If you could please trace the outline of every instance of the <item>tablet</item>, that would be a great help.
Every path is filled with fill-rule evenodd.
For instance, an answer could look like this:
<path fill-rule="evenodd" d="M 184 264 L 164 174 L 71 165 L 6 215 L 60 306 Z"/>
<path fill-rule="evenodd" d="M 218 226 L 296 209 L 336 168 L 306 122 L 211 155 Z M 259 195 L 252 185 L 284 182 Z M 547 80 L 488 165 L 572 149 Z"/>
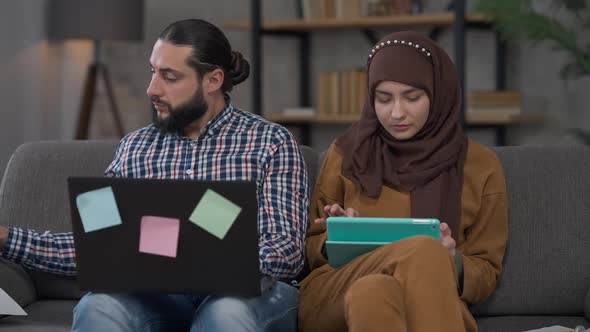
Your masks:
<path fill-rule="evenodd" d="M 440 221 L 436 219 L 400 218 L 373 218 L 359 217 L 355 218 L 341 217 L 329 217 L 327 220 L 327 231 L 328 237 L 326 243 L 326 250 L 329 262 L 334 267 L 339 267 L 344 265 L 353 259 L 386 244 L 410 237 L 419 235 L 430 236 L 436 239 L 440 239 Z"/>

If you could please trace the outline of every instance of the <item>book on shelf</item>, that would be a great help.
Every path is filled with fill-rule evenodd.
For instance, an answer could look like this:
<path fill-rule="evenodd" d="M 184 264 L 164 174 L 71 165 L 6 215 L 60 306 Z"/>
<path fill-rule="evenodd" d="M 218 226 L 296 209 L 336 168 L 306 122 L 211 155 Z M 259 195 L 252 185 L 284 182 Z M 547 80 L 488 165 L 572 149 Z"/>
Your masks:
<path fill-rule="evenodd" d="M 326 117 L 343 116 L 355 117 L 360 115 L 367 97 L 366 74 L 361 68 L 341 71 L 324 71 L 319 73 L 318 96 L 316 108 L 317 115 Z M 522 97 L 518 91 L 474 91 L 467 94 L 466 121 L 470 123 L 509 123 L 518 120 L 522 114 Z"/>
<path fill-rule="evenodd" d="M 421 1 L 415 0 L 367 0 L 366 8 L 367 16 L 378 16 L 401 15 L 408 15 L 414 13 L 418 12 L 413 10 L 416 8 L 421 8 Z"/>
<path fill-rule="evenodd" d="M 317 114 L 323 116 L 328 116 L 349 115 L 354 116 L 360 114 L 367 94 L 366 87 L 366 74 L 364 69 L 352 69 L 341 71 L 323 71 L 319 73 L 317 107 Z"/>
<path fill-rule="evenodd" d="M 362 2 L 368 0 L 299 0 L 302 2 L 301 6 L 303 9 L 303 19 L 309 20 L 313 20 L 331 18 L 346 18 L 362 16 Z"/>
<path fill-rule="evenodd" d="M 350 18 L 362 16 L 364 15 L 362 8 L 362 0 L 335 0 L 335 18 Z"/>
<path fill-rule="evenodd" d="M 521 94 L 517 91 L 506 91 L 472 91 L 468 93 L 466 98 L 468 105 L 475 106 L 480 106 L 484 107 L 489 106 L 520 106 L 522 102 Z"/>
<path fill-rule="evenodd" d="M 286 116 L 305 117 L 303 116 L 311 117 L 315 115 L 316 115 L 316 111 L 314 108 L 310 107 L 290 107 L 292 108 L 287 108 L 283 109 L 281 113 Z"/>
<path fill-rule="evenodd" d="M 301 2 L 301 7 L 303 10 L 303 16 L 302 18 L 306 20 L 314 20 L 323 18 L 322 15 L 322 6 L 323 0 L 300 0 Z"/>
<path fill-rule="evenodd" d="M 465 118 L 468 123 L 501 123 L 514 121 L 520 118 L 522 112 L 519 107 L 500 107 L 496 108 L 467 108 L 466 111 Z"/>
<path fill-rule="evenodd" d="M 322 18 L 332 18 L 336 16 L 336 1 L 334 0 L 320 0 L 321 10 L 321 14 Z"/>
<path fill-rule="evenodd" d="M 408 15 L 406 14 L 418 13 L 422 11 L 422 0 L 299 0 L 303 15 L 303 19 L 307 20 L 311 20 L 335 18 L 350 18 L 366 16 Z"/>
<path fill-rule="evenodd" d="M 522 114 L 522 99 L 521 94 L 517 91 L 472 91 L 466 94 L 466 122 L 509 122 L 521 116 Z"/>

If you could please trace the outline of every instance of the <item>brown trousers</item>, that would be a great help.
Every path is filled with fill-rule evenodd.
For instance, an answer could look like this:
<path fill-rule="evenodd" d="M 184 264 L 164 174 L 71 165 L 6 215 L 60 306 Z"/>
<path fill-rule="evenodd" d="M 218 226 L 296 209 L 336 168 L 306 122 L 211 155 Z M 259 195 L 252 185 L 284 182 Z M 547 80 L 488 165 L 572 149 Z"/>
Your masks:
<path fill-rule="evenodd" d="M 459 299 L 454 261 L 445 248 L 435 239 L 421 236 L 402 240 L 382 247 L 357 258 L 339 269 L 335 269 L 327 264 L 316 269 L 300 284 L 299 331 L 339 331 L 363 332 L 382 331 L 439 331 L 444 332 L 477 331 L 477 325 L 464 303 Z"/>

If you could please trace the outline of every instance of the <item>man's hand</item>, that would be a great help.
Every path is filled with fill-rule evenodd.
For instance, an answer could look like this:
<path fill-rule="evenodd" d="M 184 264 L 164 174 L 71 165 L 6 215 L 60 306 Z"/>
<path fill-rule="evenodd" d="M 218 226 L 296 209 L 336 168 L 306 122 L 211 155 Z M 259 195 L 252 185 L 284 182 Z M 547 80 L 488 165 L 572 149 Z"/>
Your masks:
<path fill-rule="evenodd" d="M 447 223 L 441 223 L 440 226 L 440 241 L 443 246 L 448 249 L 450 255 L 454 257 L 456 252 L 456 244 L 455 240 L 451 237 L 451 232 L 450 228 Z"/>
<path fill-rule="evenodd" d="M 0 225 L 0 252 L 2 252 L 4 248 L 5 243 L 8 237 L 8 228 L 6 227 L 1 227 Z"/>
<path fill-rule="evenodd" d="M 352 208 L 343 209 L 339 204 L 335 204 L 329 205 L 324 206 L 324 210 L 329 216 L 340 217 L 359 217 L 360 215 L 358 211 Z M 319 218 L 315 219 L 314 223 L 319 225 L 325 228 L 326 226 L 326 218 Z"/>

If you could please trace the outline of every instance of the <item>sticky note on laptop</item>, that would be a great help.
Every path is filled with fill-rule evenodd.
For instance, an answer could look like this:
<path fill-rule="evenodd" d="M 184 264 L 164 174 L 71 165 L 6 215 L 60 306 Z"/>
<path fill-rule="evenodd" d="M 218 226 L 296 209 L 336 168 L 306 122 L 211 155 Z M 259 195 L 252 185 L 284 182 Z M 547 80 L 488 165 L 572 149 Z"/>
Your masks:
<path fill-rule="evenodd" d="M 220 239 L 224 238 L 240 213 L 242 208 L 211 189 L 208 189 L 199 202 L 189 218 L 190 221 Z"/>
<path fill-rule="evenodd" d="M 122 223 L 121 219 L 112 188 L 109 186 L 79 194 L 76 198 L 76 203 L 85 232 L 90 232 L 121 224 Z"/>
<path fill-rule="evenodd" d="M 178 219 L 153 216 L 144 216 L 141 218 L 139 251 L 145 253 L 170 257 L 175 258 L 177 254 L 180 220 Z"/>

